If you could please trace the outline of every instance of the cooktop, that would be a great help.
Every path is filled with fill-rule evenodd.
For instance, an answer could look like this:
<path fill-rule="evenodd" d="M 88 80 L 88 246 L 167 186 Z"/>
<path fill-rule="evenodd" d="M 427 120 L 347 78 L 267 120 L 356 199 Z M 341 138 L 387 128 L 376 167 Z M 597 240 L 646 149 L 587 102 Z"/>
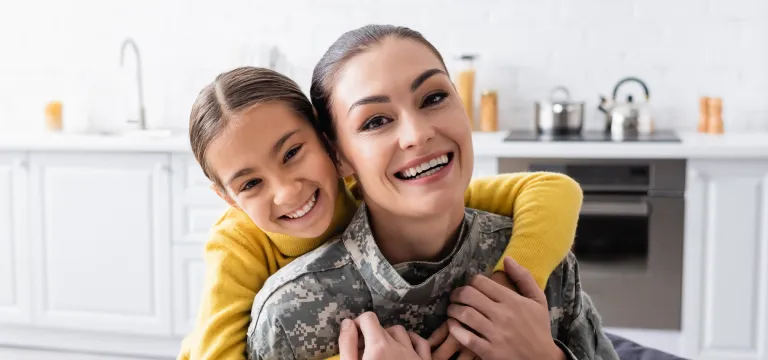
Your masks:
<path fill-rule="evenodd" d="M 672 131 L 657 131 L 651 134 L 637 134 L 633 135 L 629 134 L 623 136 L 621 139 L 612 137 L 612 134 L 601 131 L 582 131 L 581 133 L 567 134 L 538 134 L 534 131 L 518 130 L 512 130 L 504 140 L 505 142 L 520 141 L 550 141 L 573 142 L 680 142 L 679 137 Z"/>

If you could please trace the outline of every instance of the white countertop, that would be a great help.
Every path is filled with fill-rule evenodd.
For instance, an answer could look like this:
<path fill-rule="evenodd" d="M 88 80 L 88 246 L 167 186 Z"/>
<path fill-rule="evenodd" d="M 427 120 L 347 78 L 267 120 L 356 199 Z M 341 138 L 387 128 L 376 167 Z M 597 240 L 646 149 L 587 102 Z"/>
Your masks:
<path fill-rule="evenodd" d="M 474 153 L 476 157 L 551 158 L 739 158 L 761 158 L 768 159 L 768 133 L 757 133 L 753 134 L 741 133 L 714 135 L 694 133 L 678 133 L 681 142 L 566 142 L 532 141 L 503 142 L 507 135 L 507 131 L 490 133 L 481 133 L 477 132 L 473 134 Z"/>
<path fill-rule="evenodd" d="M 545 141 L 529 142 L 504 142 L 507 131 L 490 133 L 473 133 L 474 155 L 480 157 L 551 158 L 764 158 L 768 159 L 768 133 L 740 133 L 717 135 L 711 135 L 692 133 L 680 133 L 681 143 L 577 142 L 549 142 Z M 180 131 L 170 136 L 124 135 L 51 134 L 39 133 L 0 133 L 0 151 L 120 151 L 143 152 L 191 152 L 186 132 Z"/>

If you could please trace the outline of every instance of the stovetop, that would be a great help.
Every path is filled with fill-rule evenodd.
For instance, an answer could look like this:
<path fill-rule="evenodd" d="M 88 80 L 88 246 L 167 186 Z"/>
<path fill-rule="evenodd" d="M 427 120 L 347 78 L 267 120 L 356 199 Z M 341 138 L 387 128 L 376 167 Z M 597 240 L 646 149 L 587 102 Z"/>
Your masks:
<path fill-rule="evenodd" d="M 639 134 L 633 135 L 627 134 L 620 138 L 615 138 L 609 133 L 601 131 L 585 131 L 575 134 L 538 134 L 534 131 L 516 130 L 512 130 L 504 140 L 505 142 L 522 141 L 540 141 L 577 142 L 680 142 L 679 137 L 672 131 L 657 131 L 651 134 Z"/>

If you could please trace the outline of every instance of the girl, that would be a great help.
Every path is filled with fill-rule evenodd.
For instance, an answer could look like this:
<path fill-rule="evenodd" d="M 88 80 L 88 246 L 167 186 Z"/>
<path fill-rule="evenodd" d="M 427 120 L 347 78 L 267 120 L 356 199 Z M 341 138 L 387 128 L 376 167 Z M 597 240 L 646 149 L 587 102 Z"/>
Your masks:
<path fill-rule="evenodd" d="M 353 179 L 339 180 L 333 150 L 318 132 L 319 127 L 311 104 L 293 81 L 270 70 L 254 68 L 239 68 L 218 76 L 215 82 L 202 90 L 193 107 L 190 119 L 190 139 L 194 153 L 206 176 L 212 180 L 214 190 L 231 206 L 214 226 L 205 251 L 207 270 L 204 292 L 195 328 L 182 344 L 180 359 L 243 359 L 247 324 L 254 297 L 269 276 L 296 258 L 318 247 L 328 239 L 344 230 L 359 203 L 359 188 Z M 517 260 L 534 274 L 539 286 L 543 288 L 550 273 L 571 248 L 582 197 L 581 189 L 573 180 L 563 175 L 550 173 L 523 173 L 475 180 L 463 196 L 466 206 L 514 217 L 516 222 L 506 254 Z M 428 172 L 433 163 L 425 162 L 410 164 L 406 176 L 416 178 Z M 450 337 L 438 350 L 451 354 L 459 345 Z M 494 279 L 505 283 L 506 277 L 501 273 Z"/>

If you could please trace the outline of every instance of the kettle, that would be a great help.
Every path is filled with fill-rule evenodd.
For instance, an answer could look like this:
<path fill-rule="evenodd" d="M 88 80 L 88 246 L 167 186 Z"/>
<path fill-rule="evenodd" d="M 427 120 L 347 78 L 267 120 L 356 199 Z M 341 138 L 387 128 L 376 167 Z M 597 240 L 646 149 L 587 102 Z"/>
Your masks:
<path fill-rule="evenodd" d="M 610 101 L 601 95 L 601 101 L 598 109 L 606 114 L 605 132 L 617 136 L 630 135 L 649 134 L 653 132 L 654 128 L 652 115 L 649 102 L 649 90 L 645 83 L 641 80 L 635 77 L 628 77 L 619 81 L 614 87 L 612 99 Z M 628 82 L 635 82 L 640 84 L 644 91 L 646 101 L 642 103 L 635 102 L 632 95 L 627 96 L 626 102 L 617 102 L 617 95 L 619 87 Z"/>

